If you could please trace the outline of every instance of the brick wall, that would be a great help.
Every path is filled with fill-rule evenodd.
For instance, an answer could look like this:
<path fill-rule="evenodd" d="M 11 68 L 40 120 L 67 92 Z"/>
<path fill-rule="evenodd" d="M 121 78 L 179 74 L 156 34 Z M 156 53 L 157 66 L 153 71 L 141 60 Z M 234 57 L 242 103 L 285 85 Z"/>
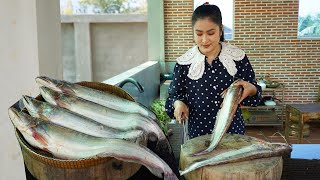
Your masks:
<path fill-rule="evenodd" d="M 297 33 L 299 0 L 263 0 L 259 1 L 253 0 L 235 0 L 235 6 L 234 39 L 228 42 L 245 50 L 256 73 L 257 78 L 266 73 L 271 73 L 271 79 L 284 83 L 286 87 L 285 98 L 285 103 L 304 103 L 315 102 L 317 98 L 320 75 L 320 39 L 297 39 Z M 176 58 L 184 53 L 189 48 L 193 46 L 191 20 L 191 16 L 193 9 L 193 0 L 164 0 L 165 44 L 165 56 L 167 62 L 175 61 Z"/>
<path fill-rule="evenodd" d="M 175 59 L 186 51 L 193 46 L 193 35 L 191 21 L 191 17 L 193 10 L 193 0 L 164 0 L 164 19 L 165 53 L 165 57 L 166 61 L 175 61 Z"/>

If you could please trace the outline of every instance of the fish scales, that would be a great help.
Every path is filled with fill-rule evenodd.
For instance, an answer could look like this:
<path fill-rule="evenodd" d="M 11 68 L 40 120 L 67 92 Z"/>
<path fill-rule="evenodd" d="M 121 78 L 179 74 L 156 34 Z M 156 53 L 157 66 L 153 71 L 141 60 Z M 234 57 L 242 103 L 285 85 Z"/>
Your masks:
<path fill-rule="evenodd" d="M 160 124 L 154 113 L 148 109 L 135 102 L 127 100 L 128 99 L 121 98 L 108 92 L 98 90 L 75 84 L 64 81 L 58 80 L 43 76 L 36 77 L 36 81 L 40 86 L 44 86 L 61 93 L 69 94 L 105 106 L 122 112 L 129 113 L 138 113 L 151 119 L 155 121 L 158 125 Z M 158 140 L 156 147 L 156 149 L 162 152 L 172 153 L 172 149 L 170 144 L 167 138 L 163 134 Z"/>
<path fill-rule="evenodd" d="M 210 158 L 206 159 L 200 160 L 191 164 L 188 166 L 182 171 L 180 171 L 180 174 L 183 175 L 190 172 L 202 167 L 210 165 L 211 166 L 222 164 L 245 161 L 255 159 L 271 157 L 280 156 L 290 153 L 292 149 L 291 145 L 284 143 L 263 143 L 259 144 L 254 144 L 235 150 L 219 154 Z"/>
<path fill-rule="evenodd" d="M 139 113 L 156 121 L 158 121 L 154 113 L 145 107 L 135 102 L 122 98 L 110 93 L 111 92 L 102 91 L 90 88 L 76 84 L 70 83 L 66 81 L 58 80 L 43 76 L 36 77 L 36 81 L 39 85 L 44 86 L 59 92 L 77 96 L 84 99 L 97 103 L 110 108 L 124 112 Z"/>
<path fill-rule="evenodd" d="M 146 117 L 136 113 L 124 113 L 90 101 L 74 96 L 67 94 L 60 93 L 49 88 L 45 87 L 40 87 L 40 92 L 43 98 L 52 105 L 56 105 L 64 108 L 76 113 L 92 119 L 100 123 L 112 128 L 118 129 L 124 131 L 137 129 L 142 130 L 148 134 L 157 136 L 158 140 L 162 140 L 166 138 L 166 137 L 162 130 L 156 122 Z"/>
<path fill-rule="evenodd" d="M 138 144 L 120 139 L 111 139 L 99 137 L 96 137 L 86 134 L 45 121 L 33 117 L 25 113 L 19 111 L 14 108 L 9 108 L 9 117 L 14 125 L 21 133 L 28 143 L 37 148 L 48 151 L 56 157 L 66 159 L 96 158 L 99 157 L 113 157 L 128 162 L 132 162 L 144 165 L 146 167 L 155 175 L 161 178 L 163 173 L 165 180 L 178 180 L 178 179 L 169 166 L 157 155 L 147 148 Z"/>
<path fill-rule="evenodd" d="M 43 102 L 29 96 L 23 96 L 23 101 L 24 105 L 31 116 L 44 119 L 45 120 L 50 121 L 57 124 L 80 132 L 94 136 L 110 138 L 129 139 L 135 140 L 135 139 L 143 137 L 143 131 L 141 130 L 122 131 L 112 128 L 106 126 L 89 118 L 83 116 L 72 112 L 57 106 L 52 105 L 46 102 Z"/>
<path fill-rule="evenodd" d="M 211 140 L 210 144 L 208 148 L 200 152 L 195 153 L 194 155 L 199 155 L 206 154 L 210 152 L 214 149 L 215 149 L 228 129 L 233 119 L 235 113 L 239 105 L 239 99 L 241 98 L 242 92 L 243 91 L 241 86 L 234 85 L 234 83 L 232 83 L 229 87 L 224 95 L 224 98 L 222 103 L 222 107 L 218 111 L 213 132 L 211 136 Z"/>

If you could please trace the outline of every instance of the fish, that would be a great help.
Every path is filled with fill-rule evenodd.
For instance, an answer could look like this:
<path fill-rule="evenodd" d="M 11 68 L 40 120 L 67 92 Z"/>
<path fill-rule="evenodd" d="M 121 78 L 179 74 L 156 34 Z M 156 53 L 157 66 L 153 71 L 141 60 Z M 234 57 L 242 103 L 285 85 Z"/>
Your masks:
<path fill-rule="evenodd" d="M 40 93 L 44 100 L 49 103 L 53 105 L 61 107 L 94 120 L 109 127 L 117 129 L 124 131 L 133 130 L 143 130 L 146 134 L 150 136 L 150 140 L 155 141 L 155 140 L 162 141 L 166 139 L 166 137 L 159 125 L 154 121 L 146 117 L 136 113 L 125 113 L 107 107 L 72 95 L 60 93 L 49 88 L 42 86 L 40 89 Z"/>
<path fill-rule="evenodd" d="M 290 144 L 284 143 L 269 143 L 265 142 L 267 143 L 261 143 L 249 145 L 239 149 L 226 152 L 217 155 L 207 159 L 201 159 L 189 165 L 182 171 L 179 172 L 181 176 L 197 169 L 201 167 L 210 165 L 211 166 L 230 163 L 238 162 L 256 159 L 280 156 L 288 154 L 292 151 L 292 147 Z"/>
<path fill-rule="evenodd" d="M 124 98 L 121 98 L 109 92 L 103 91 L 98 90 L 83 86 L 65 81 L 61 80 L 54 79 L 44 76 L 37 76 L 36 79 L 36 83 L 40 85 L 40 86 L 44 86 L 54 90 L 58 92 L 73 95 L 93 102 L 119 111 L 133 113 L 139 113 L 154 120 L 154 121 L 158 122 L 156 115 L 150 110 L 142 105 L 133 101 L 128 100 Z"/>
<path fill-rule="evenodd" d="M 141 141 L 139 140 L 143 138 L 144 132 L 141 130 L 122 131 L 112 128 L 106 126 L 91 119 L 78 114 L 72 112 L 57 106 L 52 105 L 46 102 L 40 101 L 32 97 L 24 95 L 22 99 L 25 107 L 31 116 L 43 119 L 71 129 L 87 134 L 98 137 L 113 138 L 125 139 L 130 140 L 136 140 Z"/>
<path fill-rule="evenodd" d="M 142 145 L 121 139 L 116 139 L 97 137 L 86 134 L 67 128 L 58 125 L 47 121 L 40 120 L 14 108 L 10 107 L 8 110 L 9 117 L 14 125 L 19 131 L 27 142 L 34 147 L 44 150 L 50 153 L 55 157 L 65 159 L 76 160 L 86 158 L 113 157 L 123 161 L 137 163 L 143 165 L 151 171 L 155 175 L 160 178 L 164 177 L 165 180 L 179 180 L 172 170 L 161 158 L 146 147 Z"/>
<path fill-rule="evenodd" d="M 194 155 L 201 155 L 206 154 L 210 152 L 214 149 L 215 149 L 221 140 L 223 136 L 229 128 L 230 125 L 233 119 L 235 113 L 238 107 L 239 103 L 238 103 L 242 95 L 243 90 L 241 86 L 235 85 L 234 81 L 228 88 L 225 93 L 221 94 L 224 96 L 222 104 L 222 106 L 219 110 L 217 114 L 215 123 L 212 135 L 211 136 L 210 144 L 208 148 L 202 151 L 194 153 Z"/>

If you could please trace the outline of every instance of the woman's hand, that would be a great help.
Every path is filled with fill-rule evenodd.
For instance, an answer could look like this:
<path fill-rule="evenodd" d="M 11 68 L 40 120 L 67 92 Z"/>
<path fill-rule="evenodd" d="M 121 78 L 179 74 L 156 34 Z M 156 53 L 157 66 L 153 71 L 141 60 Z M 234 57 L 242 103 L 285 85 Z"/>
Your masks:
<path fill-rule="evenodd" d="M 239 103 L 243 101 L 246 97 L 251 96 L 252 96 L 256 95 L 257 91 L 256 86 L 255 86 L 249 82 L 241 80 L 239 80 L 233 85 L 239 85 L 243 87 L 243 91 L 242 96 L 239 101 Z"/>
<path fill-rule="evenodd" d="M 189 109 L 187 105 L 181 101 L 180 100 L 176 100 L 174 103 L 174 115 L 175 119 L 179 122 L 180 125 L 184 120 L 185 122 L 188 118 L 189 113 Z"/>

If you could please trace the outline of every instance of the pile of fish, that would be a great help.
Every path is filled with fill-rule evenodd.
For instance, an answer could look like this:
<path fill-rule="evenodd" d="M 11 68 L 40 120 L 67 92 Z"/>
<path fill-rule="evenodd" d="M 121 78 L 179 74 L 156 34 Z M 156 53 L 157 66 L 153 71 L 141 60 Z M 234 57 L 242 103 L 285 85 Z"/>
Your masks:
<path fill-rule="evenodd" d="M 12 107 L 9 108 L 9 116 L 13 124 L 20 132 L 28 143 L 35 147 L 50 152 L 54 157 L 65 159 L 76 159 L 106 157 L 113 157 L 128 162 L 132 162 L 141 164 L 148 168 L 154 175 L 169 180 L 176 180 L 178 179 L 168 164 L 156 154 L 152 151 L 138 142 L 146 140 L 157 141 L 157 147 L 168 150 L 172 154 L 170 145 L 158 123 L 154 113 L 137 103 L 117 96 L 105 91 L 101 91 L 76 84 L 41 76 L 36 78 L 36 82 L 39 84 L 41 95 L 45 101 L 41 101 L 29 96 L 23 96 L 22 100 L 27 112 L 21 111 Z"/>
<path fill-rule="evenodd" d="M 183 175 L 204 166 L 212 165 L 210 166 L 216 165 L 243 161 L 261 158 L 264 158 L 289 154 L 292 150 L 291 145 L 286 143 L 276 143 L 262 142 L 259 144 L 254 144 L 239 149 L 233 150 L 205 159 L 195 162 L 191 163 L 182 171 L 180 171 L 180 175 Z M 228 129 L 233 119 L 235 113 L 239 105 L 239 101 L 242 95 L 243 91 L 241 86 L 235 85 L 236 81 L 231 84 L 227 90 L 222 94 L 223 98 L 222 106 L 217 114 L 216 120 L 213 132 L 211 136 L 211 141 L 208 148 L 199 152 L 190 155 L 195 156 L 203 155 L 209 153 L 215 149 L 218 145 L 222 139 L 224 135 Z"/>

